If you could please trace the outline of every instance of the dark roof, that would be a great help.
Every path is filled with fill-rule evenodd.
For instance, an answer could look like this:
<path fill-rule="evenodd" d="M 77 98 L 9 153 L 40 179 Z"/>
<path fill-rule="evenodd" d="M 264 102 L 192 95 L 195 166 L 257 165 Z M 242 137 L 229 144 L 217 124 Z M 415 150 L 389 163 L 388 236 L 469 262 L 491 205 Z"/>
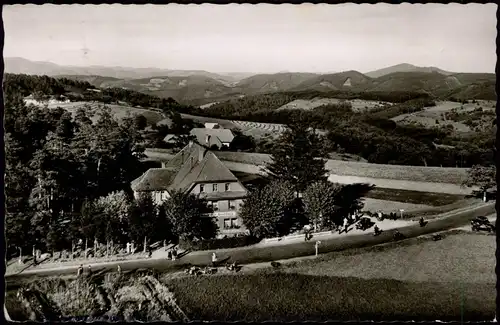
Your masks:
<path fill-rule="evenodd" d="M 170 161 L 166 164 L 165 168 L 171 168 L 177 170 L 177 174 L 172 183 L 172 188 L 182 190 L 189 188 L 194 182 L 225 181 L 237 181 L 237 179 L 223 163 L 210 151 L 193 141 L 184 148 Z"/>
<path fill-rule="evenodd" d="M 133 191 L 172 190 L 186 190 L 190 188 L 193 183 L 204 182 L 228 182 L 233 181 L 237 182 L 238 180 L 231 172 L 213 153 L 197 143 L 191 142 L 179 152 L 162 168 L 158 168 L 150 169 L 140 177 L 131 183 Z"/>
<path fill-rule="evenodd" d="M 145 191 L 164 190 L 168 190 L 170 184 L 172 180 L 175 175 L 175 171 L 170 169 L 162 168 L 151 168 L 138 178 L 131 182 L 131 186 L 132 190 L 137 191 Z"/>
<path fill-rule="evenodd" d="M 225 192 L 216 192 L 206 193 L 202 193 L 199 195 L 207 200 L 222 200 L 227 199 L 225 200 L 237 199 L 241 199 L 246 197 L 247 196 L 247 192 L 243 191 L 229 191 Z"/>

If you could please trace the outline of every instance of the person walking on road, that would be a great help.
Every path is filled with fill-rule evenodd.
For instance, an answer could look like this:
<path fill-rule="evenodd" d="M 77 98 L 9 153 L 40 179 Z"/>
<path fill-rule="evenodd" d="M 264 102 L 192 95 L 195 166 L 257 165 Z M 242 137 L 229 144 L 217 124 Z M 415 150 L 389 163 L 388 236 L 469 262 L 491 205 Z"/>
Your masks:
<path fill-rule="evenodd" d="M 213 267 L 215 267 L 217 262 L 217 256 L 215 252 L 212 254 L 212 263 Z"/>
<path fill-rule="evenodd" d="M 122 270 L 121 271 L 121 266 L 119 265 L 118 264 L 117 269 L 118 274 L 121 274 Z"/>
<path fill-rule="evenodd" d="M 77 270 L 77 276 L 80 277 L 83 273 L 83 265 L 81 264 Z"/>
<path fill-rule="evenodd" d="M 91 264 L 90 266 L 89 264 L 88 269 L 88 275 L 91 276 L 92 274 Z"/>

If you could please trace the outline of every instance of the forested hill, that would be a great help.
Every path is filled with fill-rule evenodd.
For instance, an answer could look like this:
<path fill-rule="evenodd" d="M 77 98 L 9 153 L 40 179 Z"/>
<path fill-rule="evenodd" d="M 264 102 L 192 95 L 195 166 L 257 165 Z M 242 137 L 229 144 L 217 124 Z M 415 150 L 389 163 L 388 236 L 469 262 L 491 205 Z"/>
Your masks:
<path fill-rule="evenodd" d="M 37 99 L 46 99 L 52 97 L 59 97 L 63 95 L 72 101 L 94 101 L 111 104 L 110 103 L 124 102 L 130 106 L 150 107 L 160 109 L 164 111 L 173 111 L 189 113 L 193 108 L 180 104 L 172 98 L 162 98 L 127 89 L 119 88 L 112 88 L 100 89 L 92 85 L 86 81 L 81 81 L 65 78 L 54 78 L 46 76 L 40 76 L 20 74 L 5 74 L 3 84 L 5 95 L 27 96 L 32 95 Z"/>

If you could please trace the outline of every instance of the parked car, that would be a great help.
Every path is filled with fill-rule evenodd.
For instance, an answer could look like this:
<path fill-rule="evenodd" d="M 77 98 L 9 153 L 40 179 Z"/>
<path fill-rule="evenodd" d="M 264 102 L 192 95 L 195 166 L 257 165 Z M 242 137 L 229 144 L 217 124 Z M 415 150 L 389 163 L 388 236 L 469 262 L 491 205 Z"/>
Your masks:
<path fill-rule="evenodd" d="M 478 217 L 471 220 L 471 226 L 473 231 L 484 231 L 493 232 L 495 231 L 495 227 L 487 218 L 483 216 Z"/>
<path fill-rule="evenodd" d="M 370 228 L 374 225 L 374 223 L 370 218 L 366 217 L 362 217 L 356 225 L 356 229 L 359 229 L 364 231 Z"/>

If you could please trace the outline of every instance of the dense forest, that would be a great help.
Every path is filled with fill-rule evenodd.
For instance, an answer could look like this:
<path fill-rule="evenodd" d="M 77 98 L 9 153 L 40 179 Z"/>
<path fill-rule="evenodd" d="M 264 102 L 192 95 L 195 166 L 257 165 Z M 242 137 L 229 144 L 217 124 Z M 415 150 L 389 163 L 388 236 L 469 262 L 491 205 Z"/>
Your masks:
<path fill-rule="evenodd" d="M 146 196 L 136 201 L 132 196 L 130 182 L 143 173 L 144 167 L 140 160 L 144 157 L 143 137 L 136 117 L 126 117 L 118 121 L 103 103 L 94 113 L 79 107 L 74 115 L 61 108 L 50 108 L 26 104 L 22 98 L 33 93 L 40 97 L 66 95 L 70 92 L 78 92 L 87 100 L 85 90 L 92 89 L 85 83 L 36 76 L 10 75 L 4 83 L 5 154 L 6 232 L 9 255 L 17 253 L 22 248 L 25 254 L 33 248 L 56 251 L 64 249 L 71 251 L 78 239 L 87 239 L 92 242 L 111 242 L 123 244 L 128 241 L 142 242 L 147 240 L 162 240 L 172 235 L 164 230 L 176 228 L 170 224 L 166 210 L 153 205 L 151 197 Z M 116 91 L 112 101 L 133 100 L 158 100 L 144 97 L 140 93 Z M 181 235 L 191 234 L 197 229 L 185 229 Z M 175 105 L 180 106 L 174 101 L 170 101 Z M 163 107 L 166 111 L 171 107 Z"/>

